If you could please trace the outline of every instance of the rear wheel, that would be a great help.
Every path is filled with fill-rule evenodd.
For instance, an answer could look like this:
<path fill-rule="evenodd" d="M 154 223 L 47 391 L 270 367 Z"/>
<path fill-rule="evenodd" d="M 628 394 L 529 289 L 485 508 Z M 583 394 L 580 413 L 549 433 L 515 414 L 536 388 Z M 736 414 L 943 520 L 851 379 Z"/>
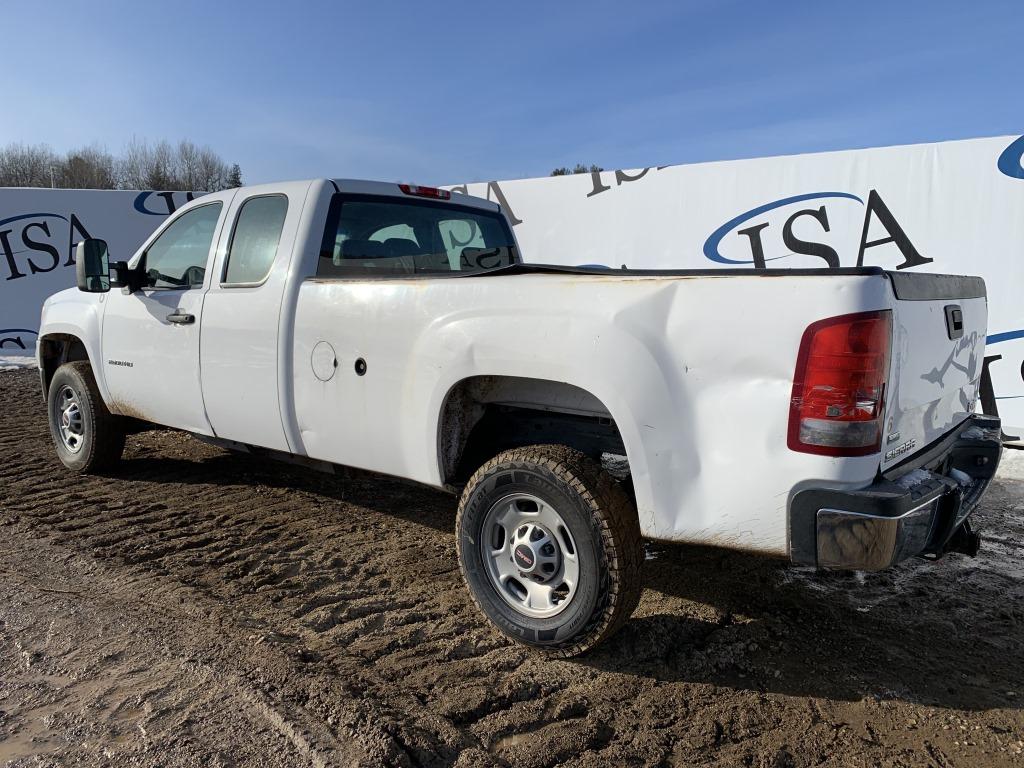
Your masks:
<path fill-rule="evenodd" d="M 639 600 L 642 546 L 636 510 L 614 479 L 589 457 L 567 446 L 549 445 L 513 449 L 498 455 L 475 473 L 462 493 L 456 525 L 460 567 L 475 602 L 497 628 L 512 638 L 560 657 L 586 652 L 619 629 L 629 617 Z"/>
<path fill-rule="evenodd" d="M 48 412 L 50 431 L 59 458 L 66 467 L 84 474 L 98 472 L 115 464 L 121 457 L 125 443 L 125 433 L 121 419 L 108 411 L 100 395 L 88 362 L 76 361 L 59 366 L 53 377 L 48 390 Z"/>

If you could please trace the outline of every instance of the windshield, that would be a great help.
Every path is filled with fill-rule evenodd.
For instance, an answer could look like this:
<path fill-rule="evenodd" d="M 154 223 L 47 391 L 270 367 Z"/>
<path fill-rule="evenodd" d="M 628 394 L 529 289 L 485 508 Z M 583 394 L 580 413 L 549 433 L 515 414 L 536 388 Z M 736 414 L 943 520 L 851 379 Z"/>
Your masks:
<path fill-rule="evenodd" d="M 332 201 L 317 271 L 317 277 L 370 275 L 469 274 L 505 267 L 518 262 L 514 241 L 506 220 L 500 213 L 454 204 L 414 198 L 358 195 L 335 195 Z"/>

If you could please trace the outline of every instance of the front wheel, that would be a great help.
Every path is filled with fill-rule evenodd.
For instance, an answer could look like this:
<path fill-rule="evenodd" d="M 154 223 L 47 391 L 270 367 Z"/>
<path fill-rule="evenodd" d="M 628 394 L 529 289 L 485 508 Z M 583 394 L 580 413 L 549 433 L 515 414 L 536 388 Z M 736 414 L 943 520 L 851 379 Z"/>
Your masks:
<path fill-rule="evenodd" d="M 125 445 L 125 433 L 120 418 L 110 413 L 102 399 L 88 362 L 78 361 L 61 365 L 54 374 L 48 389 L 48 411 L 50 432 L 59 458 L 66 467 L 84 474 L 99 472 L 110 467 L 120 459 Z"/>
<path fill-rule="evenodd" d="M 567 446 L 543 445 L 508 450 L 495 457 L 473 475 L 462 494 L 456 524 L 460 567 L 475 602 L 503 634 L 557 656 L 570 656 L 586 652 L 619 629 L 630 616 L 640 598 L 642 547 L 636 510 L 614 479 L 589 457 Z"/>

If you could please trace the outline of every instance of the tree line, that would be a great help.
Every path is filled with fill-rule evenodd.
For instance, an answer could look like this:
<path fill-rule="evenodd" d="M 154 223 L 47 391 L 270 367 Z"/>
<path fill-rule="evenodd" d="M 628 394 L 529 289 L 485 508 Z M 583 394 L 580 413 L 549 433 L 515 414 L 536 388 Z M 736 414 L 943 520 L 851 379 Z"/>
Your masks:
<path fill-rule="evenodd" d="M 208 146 L 201 146 L 186 140 L 173 144 L 165 140 L 150 144 L 146 141 L 132 140 L 117 157 L 98 145 L 73 149 L 64 154 L 55 153 L 48 145 L 13 143 L 0 148 L 0 187 L 38 187 L 72 189 L 109 189 L 213 192 L 242 185 L 242 173 L 238 163 L 229 164 Z"/>
<path fill-rule="evenodd" d="M 550 176 L 559 176 L 588 173 L 599 172 L 603 171 L 604 169 L 595 164 L 590 165 L 589 167 L 581 163 L 577 163 L 574 168 L 564 167 L 555 168 L 551 171 Z"/>

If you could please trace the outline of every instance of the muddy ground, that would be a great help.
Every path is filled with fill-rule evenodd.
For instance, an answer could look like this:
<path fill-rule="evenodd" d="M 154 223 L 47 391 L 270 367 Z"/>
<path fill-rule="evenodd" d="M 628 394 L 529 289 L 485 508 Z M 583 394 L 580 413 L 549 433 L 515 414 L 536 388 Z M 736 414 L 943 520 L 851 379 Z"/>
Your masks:
<path fill-rule="evenodd" d="M 675 546 L 652 546 L 641 605 L 626 629 L 595 653 L 574 661 L 548 661 L 504 640 L 475 612 L 457 571 L 453 536 L 454 498 L 364 473 L 345 479 L 226 453 L 181 434 L 162 431 L 131 437 L 122 469 L 110 477 L 76 478 L 57 467 L 33 371 L 0 374 L 0 764 L 111 766 L 497 765 L 934 766 L 1024 765 L 1024 581 L 1021 510 L 1024 505 L 1024 463 L 1014 454 L 976 517 L 987 540 L 982 557 L 910 562 L 882 575 L 818 575 L 754 556 Z"/>

